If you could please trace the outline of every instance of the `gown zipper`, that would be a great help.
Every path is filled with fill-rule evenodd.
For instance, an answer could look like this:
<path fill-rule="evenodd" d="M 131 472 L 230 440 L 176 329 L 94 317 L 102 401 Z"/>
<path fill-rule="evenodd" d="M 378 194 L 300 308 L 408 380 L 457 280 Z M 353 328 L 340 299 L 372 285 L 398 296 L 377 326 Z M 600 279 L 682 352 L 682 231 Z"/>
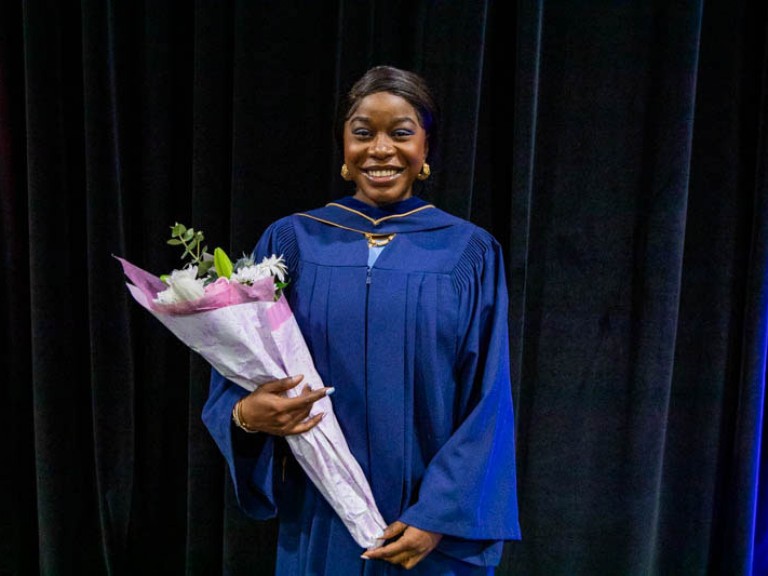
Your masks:
<path fill-rule="evenodd" d="M 364 347 L 364 372 L 365 394 L 365 426 L 367 441 L 367 460 L 368 458 L 367 468 L 370 472 L 372 464 L 371 459 L 371 451 L 368 415 L 368 354 L 369 332 L 369 308 L 370 288 L 372 280 L 372 270 L 369 264 L 366 273 L 365 312 Z"/>

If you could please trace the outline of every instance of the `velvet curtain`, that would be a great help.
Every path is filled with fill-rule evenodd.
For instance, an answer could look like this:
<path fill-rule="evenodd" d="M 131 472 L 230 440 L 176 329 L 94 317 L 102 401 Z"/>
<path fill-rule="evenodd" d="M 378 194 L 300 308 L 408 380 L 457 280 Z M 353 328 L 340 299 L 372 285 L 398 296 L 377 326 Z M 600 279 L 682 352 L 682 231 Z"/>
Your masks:
<path fill-rule="evenodd" d="M 276 524 L 251 522 L 235 506 L 224 464 L 199 418 L 208 387 L 208 367 L 128 297 L 115 253 L 159 274 L 175 266 L 179 255 L 164 242 L 176 220 L 203 229 L 210 243 L 236 253 L 250 250 L 268 222 L 293 211 L 312 208 L 350 191 L 337 175 L 341 157 L 331 137 L 335 100 L 367 67 L 386 62 L 421 72 L 436 91 L 442 112 L 427 195 L 436 205 L 489 229 L 504 246 L 509 277 L 522 541 L 509 544 L 497 573 L 515 575 L 767 574 L 768 557 L 768 458 L 762 449 L 768 307 L 768 8 L 745 0 L 688 2 L 427 0 L 326 1 L 168 0 L 29 0 L 0 2 L 0 291 L 2 319 L 0 574 L 272 574 Z"/>

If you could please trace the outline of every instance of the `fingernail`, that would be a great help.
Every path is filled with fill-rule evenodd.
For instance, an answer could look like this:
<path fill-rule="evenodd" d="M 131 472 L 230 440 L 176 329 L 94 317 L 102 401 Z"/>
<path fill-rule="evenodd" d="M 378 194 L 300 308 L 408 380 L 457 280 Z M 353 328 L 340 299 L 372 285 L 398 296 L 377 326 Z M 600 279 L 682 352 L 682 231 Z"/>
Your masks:
<path fill-rule="evenodd" d="M 332 395 L 335 391 L 335 387 L 330 387 L 326 389 L 326 394 L 324 395 L 328 396 Z"/>
<path fill-rule="evenodd" d="M 359 557 L 364 560 L 369 560 L 369 558 L 363 554 Z"/>

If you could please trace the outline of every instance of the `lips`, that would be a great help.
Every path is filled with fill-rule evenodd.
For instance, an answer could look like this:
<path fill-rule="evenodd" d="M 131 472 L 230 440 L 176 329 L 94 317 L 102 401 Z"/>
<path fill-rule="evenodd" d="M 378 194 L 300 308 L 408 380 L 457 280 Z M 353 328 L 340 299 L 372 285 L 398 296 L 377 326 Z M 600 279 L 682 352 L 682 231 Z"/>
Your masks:
<path fill-rule="evenodd" d="M 399 168 L 393 168 L 390 167 L 386 168 L 370 168 L 361 170 L 368 179 L 382 181 L 390 180 L 400 175 L 403 170 Z"/>

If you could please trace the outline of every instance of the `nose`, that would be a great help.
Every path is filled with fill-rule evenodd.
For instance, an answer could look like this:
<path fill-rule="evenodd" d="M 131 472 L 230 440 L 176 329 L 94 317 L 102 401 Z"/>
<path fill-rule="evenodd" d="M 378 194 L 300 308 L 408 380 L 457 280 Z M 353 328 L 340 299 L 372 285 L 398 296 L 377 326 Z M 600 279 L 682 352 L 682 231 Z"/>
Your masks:
<path fill-rule="evenodd" d="M 370 149 L 370 155 L 377 157 L 385 157 L 391 155 L 393 152 L 392 142 L 388 135 L 384 134 L 378 134 L 372 141 Z"/>

